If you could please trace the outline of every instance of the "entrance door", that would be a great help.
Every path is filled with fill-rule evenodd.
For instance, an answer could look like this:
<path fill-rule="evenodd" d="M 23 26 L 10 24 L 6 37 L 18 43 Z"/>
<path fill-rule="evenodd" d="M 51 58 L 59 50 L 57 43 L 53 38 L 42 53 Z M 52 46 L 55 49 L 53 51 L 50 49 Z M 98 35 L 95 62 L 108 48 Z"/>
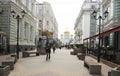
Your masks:
<path fill-rule="evenodd" d="M 118 49 L 120 52 L 120 30 L 118 33 Z"/>
<path fill-rule="evenodd" d="M 7 52 L 6 39 L 6 37 L 4 33 L 0 32 L 0 54 L 6 54 Z"/>
<path fill-rule="evenodd" d="M 120 31 L 116 32 L 115 31 L 114 38 L 114 44 L 115 50 L 120 52 Z"/>

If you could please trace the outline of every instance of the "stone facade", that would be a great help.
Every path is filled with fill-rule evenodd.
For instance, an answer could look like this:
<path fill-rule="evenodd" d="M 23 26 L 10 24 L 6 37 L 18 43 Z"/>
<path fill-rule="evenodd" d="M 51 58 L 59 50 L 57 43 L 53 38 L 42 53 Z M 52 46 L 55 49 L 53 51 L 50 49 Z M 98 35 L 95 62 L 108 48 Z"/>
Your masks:
<path fill-rule="evenodd" d="M 11 12 L 12 11 L 14 10 L 19 16 L 20 14 L 20 13 L 23 9 L 26 13 L 24 18 L 19 20 L 19 43 L 20 51 L 29 50 L 29 49 L 33 49 L 35 45 L 34 41 L 35 35 L 34 37 L 36 24 L 35 21 L 34 16 L 34 12 L 32 12 L 23 2 L 25 1 L 15 0 L 17 1 L 11 0 L 0 0 L 1 1 L 0 5 L 0 9 L 1 7 L 3 11 L 0 15 L 0 28 L 1 26 L 0 30 L 6 33 L 7 35 L 6 34 L 7 38 L 7 52 L 11 53 L 14 52 L 15 52 L 17 40 L 16 41 L 17 35 L 17 20 L 12 17 Z M 31 2 L 34 0 L 30 0 Z M 34 1 L 33 3 L 35 3 Z"/>

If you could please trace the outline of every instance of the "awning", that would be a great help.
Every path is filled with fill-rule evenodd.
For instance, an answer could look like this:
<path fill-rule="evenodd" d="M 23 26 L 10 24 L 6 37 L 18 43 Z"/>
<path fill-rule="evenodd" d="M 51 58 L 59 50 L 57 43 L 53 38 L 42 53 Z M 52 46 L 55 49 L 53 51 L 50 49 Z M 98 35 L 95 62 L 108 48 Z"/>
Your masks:
<path fill-rule="evenodd" d="M 97 34 L 93 36 L 83 39 L 84 40 L 85 40 L 98 37 L 100 35 L 101 36 L 105 36 L 110 34 L 111 33 L 115 32 L 120 31 L 120 27 L 118 27 L 113 29 L 112 29 L 99 34 Z"/>
<path fill-rule="evenodd" d="M 119 27 L 106 31 L 102 33 L 100 34 L 104 36 L 111 34 L 109 33 L 111 33 L 115 32 L 120 31 L 120 27 Z"/>

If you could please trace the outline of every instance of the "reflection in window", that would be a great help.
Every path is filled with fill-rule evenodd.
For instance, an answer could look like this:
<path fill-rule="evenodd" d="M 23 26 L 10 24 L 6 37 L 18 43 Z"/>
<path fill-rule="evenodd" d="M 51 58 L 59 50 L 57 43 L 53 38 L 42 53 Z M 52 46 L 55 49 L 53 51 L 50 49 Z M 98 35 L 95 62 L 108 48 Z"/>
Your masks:
<path fill-rule="evenodd" d="M 95 5 L 91 5 L 91 9 L 95 9 Z"/>

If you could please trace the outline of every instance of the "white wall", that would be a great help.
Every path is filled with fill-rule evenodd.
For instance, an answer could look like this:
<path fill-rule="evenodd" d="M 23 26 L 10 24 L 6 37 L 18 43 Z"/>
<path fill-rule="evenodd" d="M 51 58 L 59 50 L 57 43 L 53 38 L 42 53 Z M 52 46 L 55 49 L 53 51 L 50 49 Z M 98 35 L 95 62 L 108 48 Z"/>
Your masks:
<path fill-rule="evenodd" d="M 90 16 L 88 12 L 85 12 L 83 16 L 83 39 L 90 37 Z"/>

